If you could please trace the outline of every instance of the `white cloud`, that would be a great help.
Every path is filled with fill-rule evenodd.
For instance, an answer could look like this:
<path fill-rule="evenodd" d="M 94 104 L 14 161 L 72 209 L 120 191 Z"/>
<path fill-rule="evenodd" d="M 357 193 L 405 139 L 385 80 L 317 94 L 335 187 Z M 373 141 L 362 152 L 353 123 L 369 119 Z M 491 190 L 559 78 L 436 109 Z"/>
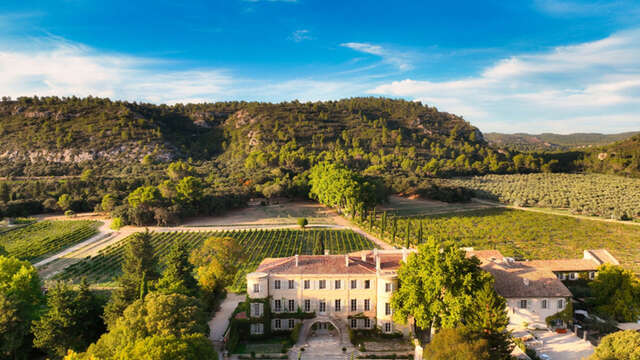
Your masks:
<path fill-rule="evenodd" d="M 393 65 L 400 70 L 404 71 L 412 69 L 413 67 L 411 63 L 409 54 L 388 49 L 381 46 L 368 43 L 349 42 L 341 44 L 341 46 L 360 52 L 377 56 L 381 58 L 385 62 Z"/>
<path fill-rule="evenodd" d="M 558 47 L 543 53 L 517 55 L 499 61 L 487 68 L 477 76 L 446 81 L 429 81 L 408 79 L 381 84 L 368 91 L 372 94 L 401 96 L 427 102 L 442 110 L 460 114 L 484 131 L 504 131 L 508 128 L 534 132 L 547 131 L 571 131 L 591 129 L 598 123 L 601 127 L 599 131 L 623 131 L 640 129 L 640 61 L 640 30 L 631 30 L 614 34 L 601 40 L 575 45 Z"/>
<path fill-rule="evenodd" d="M 307 40 L 311 40 L 312 38 L 310 34 L 310 31 L 306 29 L 301 29 L 293 32 L 289 38 L 291 40 L 295 42 L 301 42 Z"/>

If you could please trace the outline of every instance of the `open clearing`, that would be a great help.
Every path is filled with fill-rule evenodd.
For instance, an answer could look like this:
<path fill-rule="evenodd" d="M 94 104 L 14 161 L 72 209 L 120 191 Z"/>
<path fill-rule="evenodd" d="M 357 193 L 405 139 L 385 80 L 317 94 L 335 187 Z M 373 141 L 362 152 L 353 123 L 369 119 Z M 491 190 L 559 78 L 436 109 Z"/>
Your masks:
<path fill-rule="evenodd" d="M 420 199 L 421 198 L 412 199 L 393 195 L 388 198 L 388 203 L 376 207 L 376 212 L 387 212 L 401 217 L 408 216 L 421 216 L 437 214 L 452 213 L 490 208 L 496 206 L 491 204 L 474 202 L 458 203 L 448 203 L 434 200 Z"/>
<path fill-rule="evenodd" d="M 320 204 L 309 201 L 297 201 L 295 202 L 285 202 L 281 204 L 250 206 L 242 209 L 232 210 L 221 216 L 211 217 L 201 217 L 190 219 L 184 222 L 182 226 L 186 227 L 203 226 L 226 226 L 231 225 L 235 226 L 248 225 L 293 225 L 297 223 L 297 219 L 303 217 L 307 218 L 309 223 L 318 224 L 335 224 L 333 218 L 338 215 L 335 211 Z"/>

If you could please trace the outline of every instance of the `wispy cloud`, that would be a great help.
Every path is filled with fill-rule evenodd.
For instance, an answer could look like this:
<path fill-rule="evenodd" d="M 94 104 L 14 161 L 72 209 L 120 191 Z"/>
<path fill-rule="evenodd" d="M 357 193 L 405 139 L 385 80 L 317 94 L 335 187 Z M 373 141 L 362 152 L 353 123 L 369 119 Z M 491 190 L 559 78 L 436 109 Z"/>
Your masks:
<path fill-rule="evenodd" d="M 306 29 L 295 30 L 290 36 L 289 39 L 295 42 L 300 42 L 313 39 L 311 35 L 310 36 L 310 31 Z"/>
<path fill-rule="evenodd" d="M 583 130 L 592 129 L 596 119 L 600 119 L 600 129 L 631 130 L 640 128 L 640 64 L 637 60 L 640 56 L 640 30 L 633 30 L 614 34 L 602 40 L 569 46 L 558 47 L 548 52 L 513 56 L 499 61 L 486 69 L 479 76 L 445 81 L 433 81 L 408 79 L 382 84 L 368 91 L 373 94 L 401 96 L 423 101 L 437 106 L 441 109 L 463 115 L 483 130 L 492 131 L 502 131 L 506 129 L 560 131 L 579 128 Z"/>
<path fill-rule="evenodd" d="M 385 62 L 393 65 L 400 70 L 404 71 L 412 69 L 413 67 L 408 53 L 391 50 L 382 46 L 368 43 L 349 42 L 341 44 L 341 46 L 360 52 L 380 57 Z"/>

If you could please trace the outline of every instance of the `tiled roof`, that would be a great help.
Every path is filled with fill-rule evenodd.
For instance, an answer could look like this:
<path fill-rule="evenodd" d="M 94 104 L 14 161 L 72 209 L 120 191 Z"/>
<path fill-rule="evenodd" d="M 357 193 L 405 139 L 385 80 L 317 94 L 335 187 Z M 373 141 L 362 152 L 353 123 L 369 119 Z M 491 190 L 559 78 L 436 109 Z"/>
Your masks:
<path fill-rule="evenodd" d="M 466 258 L 476 257 L 482 262 L 489 261 L 502 260 L 504 257 L 499 250 L 470 250 L 466 251 Z"/>
<path fill-rule="evenodd" d="M 295 263 L 295 256 L 280 258 L 265 258 L 255 271 L 273 274 L 361 274 L 376 273 L 376 263 L 374 252 L 369 250 L 365 250 L 343 255 L 298 255 L 298 267 Z M 399 268 L 403 258 L 402 254 L 399 250 L 397 253 L 388 253 L 380 252 L 378 256 L 380 260 L 380 268 L 381 272 L 394 272 Z M 349 257 L 349 266 L 346 266 L 345 256 Z"/>
<path fill-rule="evenodd" d="M 506 298 L 547 297 L 568 297 L 572 294 L 564 285 L 551 271 L 530 266 L 523 262 L 500 263 L 494 262 L 486 262 L 480 267 L 494 276 L 495 280 L 494 286 L 497 293 Z"/>
<path fill-rule="evenodd" d="M 298 267 L 295 263 L 295 256 L 278 259 L 266 258 L 257 268 L 256 272 L 263 272 L 273 274 L 365 274 L 376 273 L 375 263 L 364 262 L 358 257 L 349 256 L 349 267 L 346 266 L 345 255 L 299 255 L 298 260 Z"/>
<path fill-rule="evenodd" d="M 607 263 L 615 265 L 620 265 L 619 261 L 609 253 L 609 251 L 605 249 L 596 249 L 594 250 L 586 250 L 587 253 L 589 253 L 601 263 L 599 264 Z"/>
<path fill-rule="evenodd" d="M 535 260 L 520 262 L 529 266 L 558 272 L 583 271 L 594 271 L 600 266 L 596 261 L 589 259 L 563 259 L 559 260 Z"/>

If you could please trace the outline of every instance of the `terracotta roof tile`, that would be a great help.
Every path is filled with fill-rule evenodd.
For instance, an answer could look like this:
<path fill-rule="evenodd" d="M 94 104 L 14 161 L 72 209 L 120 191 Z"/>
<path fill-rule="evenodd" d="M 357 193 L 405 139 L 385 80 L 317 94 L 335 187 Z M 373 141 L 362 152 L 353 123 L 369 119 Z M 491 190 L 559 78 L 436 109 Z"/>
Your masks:
<path fill-rule="evenodd" d="M 599 264 L 595 261 L 590 259 L 562 259 L 558 260 L 534 260 L 521 262 L 529 266 L 552 271 L 562 272 L 577 271 L 594 271 L 598 268 Z"/>
<path fill-rule="evenodd" d="M 495 280 L 494 286 L 497 293 L 506 298 L 545 297 L 568 297 L 572 294 L 557 277 L 551 271 L 530 266 L 523 262 L 504 263 L 486 262 L 480 267 L 493 275 Z"/>

